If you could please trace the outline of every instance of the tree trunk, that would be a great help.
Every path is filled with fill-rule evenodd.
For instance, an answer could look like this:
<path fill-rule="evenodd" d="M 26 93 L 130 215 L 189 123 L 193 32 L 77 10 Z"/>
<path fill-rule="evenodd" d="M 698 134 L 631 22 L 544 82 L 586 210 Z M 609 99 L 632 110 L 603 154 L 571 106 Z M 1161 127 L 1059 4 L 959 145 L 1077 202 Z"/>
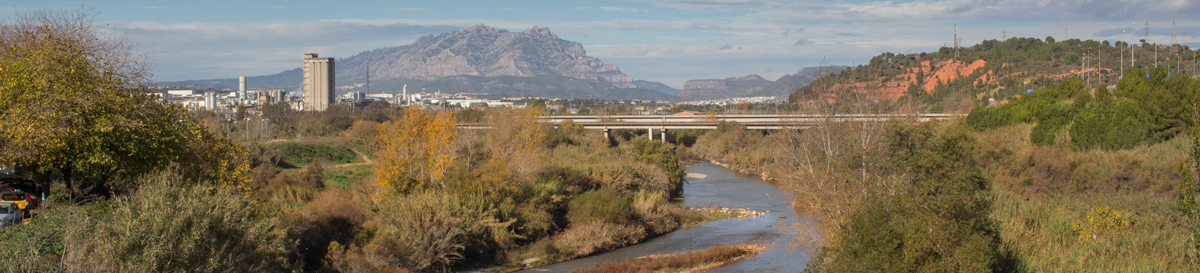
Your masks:
<path fill-rule="evenodd" d="M 69 194 L 71 202 L 74 202 L 76 197 L 76 192 L 73 179 L 73 167 L 68 166 L 61 169 L 63 176 L 64 182 L 66 185 L 67 190 Z"/>

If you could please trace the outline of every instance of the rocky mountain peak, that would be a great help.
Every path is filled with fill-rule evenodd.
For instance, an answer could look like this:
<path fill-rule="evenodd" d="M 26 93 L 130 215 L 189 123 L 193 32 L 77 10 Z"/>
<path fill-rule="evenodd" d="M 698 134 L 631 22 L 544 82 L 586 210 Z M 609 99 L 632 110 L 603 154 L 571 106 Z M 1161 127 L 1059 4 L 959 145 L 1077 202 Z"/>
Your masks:
<path fill-rule="evenodd" d="M 497 34 L 507 32 L 506 30 L 498 30 L 492 27 L 482 24 L 478 24 L 456 32 L 454 34 L 460 35 L 463 34 Z"/>
<path fill-rule="evenodd" d="M 616 65 L 606 64 L 598 59 L 588 56 L 580 43 L 561 39 L 547 28 L 534 26 L 522 32 L 512 32 L 479 24 L 458 31 L 422 37 L 413 44 L 372 50 L 338 61 L 339 82 L 365 82 L 366 66 L 370 65 L 372 80 L 403 79 L 433 80 L 450 76 L 512 76 L 527 77 L 547 75 L 565 76 L 588 81 L 608 83 L 621 88 L 636 88 L 629 76 L 622 73 Z"/>
<path fill-rule="evenodd" d="M 540 36 L 549 38 L 554 39 L 560 39 L 558 35 L 553 34 L 548 27 L 543 27 L 539 28 L 536 24 L 532 28 L 528 29 L 523 33 L 535 36 Z"/>

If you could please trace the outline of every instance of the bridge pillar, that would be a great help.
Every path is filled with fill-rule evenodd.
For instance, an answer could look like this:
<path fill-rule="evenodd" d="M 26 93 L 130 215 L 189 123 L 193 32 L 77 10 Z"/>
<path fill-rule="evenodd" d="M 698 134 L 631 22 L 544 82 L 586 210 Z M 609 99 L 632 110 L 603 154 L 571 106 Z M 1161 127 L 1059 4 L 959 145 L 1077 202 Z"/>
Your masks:
<path fill-rule="evenodd" d="M 648 128 L 648 136 L 649 140 L 653 141 L 653 128 Z"/>
<path fill-rule="evenodd" d="M 606 141 L 607 142 L 611 141 L 610 134 L 610 130 L 609 128 L 605 128 L 601 131 L 603 131 L 604 137 Z"/>
<path fill-rule="evenodd" d="M 661 139 L 663 143 L 666 143 L 667 141 L 667 130 L 664 126 L 664 128 L 662 128 L 660 132 L 661 132 Z"/>

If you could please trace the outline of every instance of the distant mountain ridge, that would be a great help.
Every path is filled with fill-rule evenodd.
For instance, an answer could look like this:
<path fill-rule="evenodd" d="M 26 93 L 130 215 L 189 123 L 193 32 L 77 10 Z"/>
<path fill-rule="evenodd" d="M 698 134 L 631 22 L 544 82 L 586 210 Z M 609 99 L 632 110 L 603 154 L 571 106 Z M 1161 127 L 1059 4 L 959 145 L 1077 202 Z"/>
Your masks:
<path fill-rule="evenodd" d="M 604 63 L 598 59 L 588 56 L 580 43 L 561 39 L 547 28 L 534 26 L 523 32 L 512 32 L 479 24 L 458 31 L 421 37 L 411 45 L 375 49 L 338 60 L 338 82 L 365 82 L 367 65 L 371 65 L 371 79 L 383 80 L 396 78 L 407 79 L 432 80 L 450 76 L 480 76 L 484 77 L 507 76 L 529 77 L 547 75 L 556 75 L 610 84 L 620 88 L 637 88 L 629 76 L 621 72 L 616 65 Z"/>
<path fill-rule="evenodd" d="M 784 76 L 775 81 L 767 80 L 758 75 L 753 74 L 742 77 L 730 77 L 723 79 L 710 79 L 690 80 L 684 83 L 684 87 L 678 95 L 682 100 L 707 100 L 740 97 L 767 96 L 786 97 L 797 90 L 806 86 L 819 77 L 826 74 L 836 74 L 849 66 L 823 66 L 821 67 L 805 67 L 793 74 Z"/>
<path fill-rule="evenodd" d="M 635 80 L 633 83 L 639 88 L 649 89 L 661 92 L 670 95 L 675 96 L 677 95 L 682 91 L 680 90 L 659 82 L 640 80 Z"/>
<path fill-rule="evenodd" d="M 708 79 L 690 80 L 685 83 L 683 88 L 678 96 L 686 100 L 706 100 L 746 96 L 761 91 L 764 87 L 772 82 L 767 80 L 756 74 L 752 74 L 742 77 L 731 77 L 724 79 Z"/>
<path fill-rule="evenodd" d="M 346 58 L 336 58 L 336 79 L 339 93 L 350 91 L 366 91 L 367 71 L 369 66 L 372 92 L 400 90 L 407 83 L 411 92 L 423 88 L 430 92 L 440 91 L 448 93 L 485 93 L 501 95 L 573 98 L 632 99 L 675 101 L 678 90 L 657 82 L 640 81 L 636 83 L 616 66 L 587 55 L 580 43 L 561 39 L 547 28 L 535 26 L 523 32 L 511 32 L 479 24 L 457 31 L 422 37 L 410 45 L 380 48 L 359 53 Z M 303 76 L 299 68 L 272 75 L 248 77 L 248 86 L 253 89 L 298 89 Z M 170 82 L 160 82 L 159 85 L 189 88 L 237 89 L 238 79 L 213 79 Z"/>

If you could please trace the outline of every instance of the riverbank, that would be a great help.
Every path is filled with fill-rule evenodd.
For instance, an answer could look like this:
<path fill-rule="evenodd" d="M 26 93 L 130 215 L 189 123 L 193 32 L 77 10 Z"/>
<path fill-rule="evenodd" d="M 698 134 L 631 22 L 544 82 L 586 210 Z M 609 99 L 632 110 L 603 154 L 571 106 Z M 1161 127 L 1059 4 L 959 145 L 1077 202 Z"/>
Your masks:
<path fill-rule="evenodd" d="M 638 230 L 629 230 L 601 223 L 593 223 L 583 226 L 569 228 L 562 233 L 538 242 L 519 252 L 514 261 L 495 268 L 488 268 L 486 272 L 512 272 L 520 270 L 564 262 L 591 255 L 603 253 L 610 250 L 633 246 L 656 237 L 683 229 L 693 228 L 714 221 L 731 218 L 737 219 L 766 216 L 767 212 L 757 211 L 745 208 L 731 208 L 719 206 L 687 207 L 680 204 L 670 204 L 667 209 L 674 218 L 677 224 L 675 228 L 660 234 L 652 234 L 643 240 L 623 235 L 614 237 L 611 233 L 624 234 L 634 234 Z M 584 248 L 564 249 L 564 246 L 584 246 Z M 627 241 L 613 240 L 606 240 L 613 237 L 629 239 Z"/>
<path fill-rule="evenodd" d="M 589 268 L 571 271 L 575 273 L 627 272 L 696 272 L 721 266 L 745 258 L 756 255 L 769 247 L 761 245 L 743 244 L 718 246 L 679 254 L 660 254 L 644 256 L 623 261 L 606 263 Z"/>
<path fill-rule="evenodd" d="M 730 218 L 716 220 L 688 228 L 681 228 L 637 244 L 559 263 L 528 269 L 520 272 L 566 272 L 610 262 L 620 261 L 655 254 L 685 252 L 732 244 L 752 244 L 768 246 L 769 248 L 754 256 L 741 259 L 709 271 L 724 272 L 771 272 L 794 271 L 805 266 L 809 259 L 808 253 L 797 251 L 789 252 L 787 246 L 792 237 L 785 230 L 797 217 L 790 204 L 792 198 L 771 183 L 705 162 L 697 162 L 688 166 L 688 173 L 707 174 L 705 179 L 690 178 L 684 185 L 684 193 L 676 202 L 681 205 L 696 208 L 715 206 L 730 208 L 739 208 L 748 213 L 752 211 L 762 214 L 756 217 Z"/>

